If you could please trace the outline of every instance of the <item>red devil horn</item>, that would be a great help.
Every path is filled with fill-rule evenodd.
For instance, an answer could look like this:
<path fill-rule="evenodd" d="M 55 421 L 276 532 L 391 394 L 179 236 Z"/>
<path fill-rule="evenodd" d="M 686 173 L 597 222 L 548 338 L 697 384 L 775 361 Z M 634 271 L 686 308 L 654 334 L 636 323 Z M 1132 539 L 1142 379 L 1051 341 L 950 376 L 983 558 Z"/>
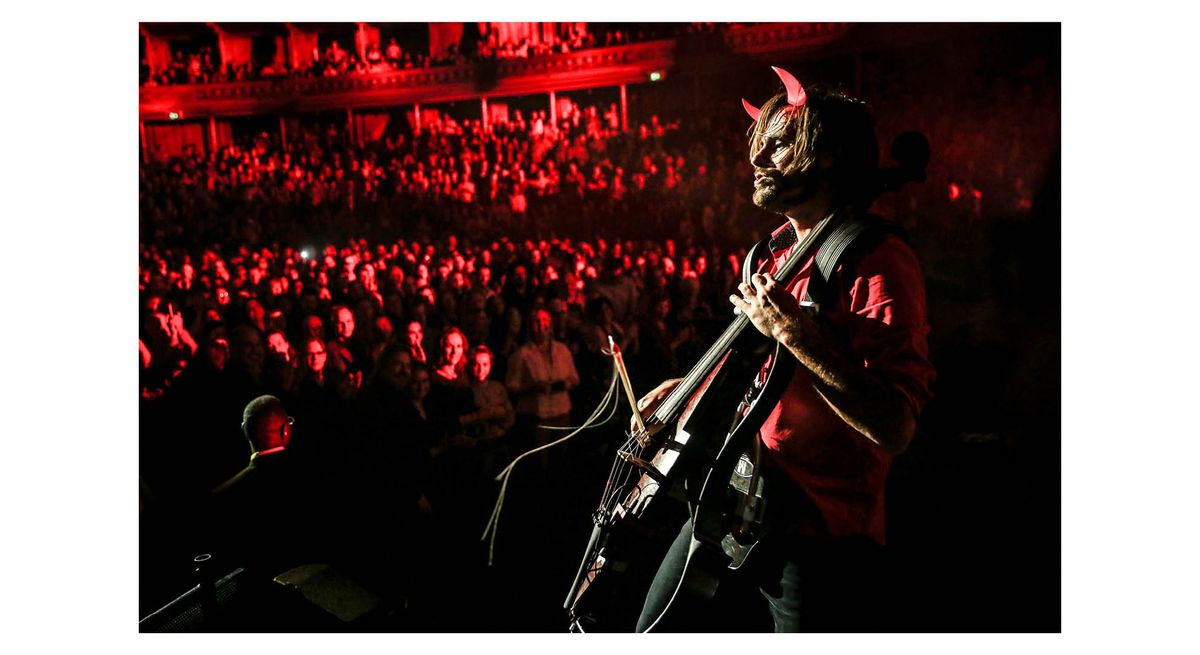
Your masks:
<path fill-rule="evenodd" d="M 761 109 L 757 108 L 745 99 L 743 97 L 742 101 L 743 107 L 747 113 L 754 121 L 758 121 L 759 117 L 761 113 Z"/>
<path fill-rule="evenodd" d="M 801 84 L 793 75 L 779 67 L 772 66 L 772 68 L 781 79 L 787 91 L 789 105 L 798 107 L 804 105 L 806 101 L 806 94 Z"/>

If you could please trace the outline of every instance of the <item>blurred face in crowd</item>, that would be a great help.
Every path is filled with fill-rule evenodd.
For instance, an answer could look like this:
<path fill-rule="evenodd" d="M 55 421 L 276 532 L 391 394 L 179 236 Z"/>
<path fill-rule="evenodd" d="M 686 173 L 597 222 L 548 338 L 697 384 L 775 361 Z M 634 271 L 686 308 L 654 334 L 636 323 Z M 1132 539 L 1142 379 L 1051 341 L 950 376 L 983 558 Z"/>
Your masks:
<path fill-rule="evenodd" d="M 219 306 L 223 307 L 229 305 L 231 298 L 229 292 L 225 287 L 218 287 L 216 291 L 216 301 Z"/>
<path fill-rule="evenodd" d="M 550 339 L 552 322 L 550 313 L 543 309 L 539 309 L 532 314 L 530 327 L 532 340 L 539 345 L 547 342 Z"/>
<path fill-rule="evenodd" d="M 412 359 L 408 352 L 401 351 L 396 351 L 382 368 L 380 372 L 385 382 L 394 388 L 400 390 L 404 389 L 409 382 L 412 372 Z"/>
<path fill-rule="evenodd" d="M 404 297 L 399 293 L 394 293 L 384 298 L 384 312 L 393 316 L 398 316 L 404 314 Z"/>
<path fill-rule="evenodd" d="M 256 299 L 252 299 L 247 302 L 246 309 L 247 316 L 253 324 L 261 328 L 264 327 L 265 310 L 261 304 Z"/>
<path fill-rule="evenodd" d="M 568 306 L 566 300 L 562 298 L 555 298 L 550 301 L 550 309 L 553 324 L 557 326 L 560 325 L 568 310 Z"/>
<path fill-rule="evenodd" d="M 658 317 L 664 319 L 670 315 L 671 305 L 668 298 L 663 298 L 658 301 L 655 307 Z"/>
<path fill-rule="evenodd" d="M 510 335 L 515 335 L 519 333 L 521 329 L 523 320 L 520 312 L 515 307 L 511 307 L 506 310 L 506 314 L 508 331 Z"/>
<path fill-rule="evenodd" d="M 262 368 L 264 357 L 264 351 L 260 335 L 252 328 L 247 328 L 234 330 L 231 354 L 233 358 L 242 368 L 254 375 L 258 375 Z"/>
<path fill-rule="evenodd" d="M 286 362 L 290 361 L 290 353 L 289 355 L 290 346 L 283 334 L 280 332 L 272 332 L 268 337 L 267 345 L 271 354 L 281 361 Z"/>
<path fill-rule="evenodd" d="M 356 372 L 348 372 L 344 371 L 335 376 L 334 382 L 335 386 L 335 390 L 339 398 L 345 399 L 349 399 L 353 397 L 358 389 L 361 382 L 361 374 Z"/>
<path fill-rule="evenodd" d="M 473 381 L 481 382 L 487 379 L 492 368 L 492 355 L 488 352 L 477 352 L 472 359 L 470 370 Z"/>
<path fill-rule="evenodd" d="M 323 371 L 327 360 L 327 355 L 324 343 L 318 338 L 311 338 L 306 342 L 305 353 L 305 363 L 307 368 L 312 371 L 318 373 Z"/>
<path fill-rule="evenodd" d="M 408 324 L 406 333 L 409 345 L 414 347 L 422 344 L 423 340 L 423 329 L 421 323 L 414 321 Z"/>
<path fill-rule="evenodd" d="M 216 370 L 223 371 L 228 361 L 230 351 L 228 341 L 222 337 L 217 337 L 209 341 L 205 351 L 209 362 Z"/>
<path fill-rule="evenodd" d="M 423 368 L 419 368 L 412 373 L 411 379 L 408 388 L 409 395 L 414 400 L 423 400 L 428 394 L 430 387 L 430 376 L 428 371 Z"/>
<path fill-rule="evenodd" d="M 443 340 L 443 356 L 445 361 L 452 366 L 457 367 L 463 357 L 465 348 L 465 340 L 462 334 L 455 332 L 450 332 Z"/>
<path fill-rule="evenodd" d="M 336 317 L 336 328 L 339 338 L 348 339 L 352 337 L 355 327 L 355 323 L 352 311 L 347 308 L 343 307 L 337 310 Z"/>
<path fill-rule="evenodd" d="M 304 319 L 303 326 L 303 332 L 305 337 L 310 339 L 315 338 L 323 338 L 323 325 L 321 320 L 318 316 L 310 315 Z"/>
<path fill-rule="evenodd" d="M 382 315 L 375 318 L 374 323 L 376 331 L 380 341 L 388 341 L 392 337 L 394 330 L 391 320 L 385 315 Z"/>
<path fill-rule="evenodd" d="M 276 309 L 271 312 L 267 320 L 267 327 L 269 330 L 281 332 L 282 333 L 287 331 L 287 318 L 284 310 L 280 309 Z M 288 306 L 290 312 L 290 303 Z"/>
<path fill-rule="evenodd" d="M 156 312 L 149 315 L 146 320 L 145 329 L 152 342 L 163 342 L 168 340 L 170 335 L 169 324 L 169 317 L 165 314 Z"/>

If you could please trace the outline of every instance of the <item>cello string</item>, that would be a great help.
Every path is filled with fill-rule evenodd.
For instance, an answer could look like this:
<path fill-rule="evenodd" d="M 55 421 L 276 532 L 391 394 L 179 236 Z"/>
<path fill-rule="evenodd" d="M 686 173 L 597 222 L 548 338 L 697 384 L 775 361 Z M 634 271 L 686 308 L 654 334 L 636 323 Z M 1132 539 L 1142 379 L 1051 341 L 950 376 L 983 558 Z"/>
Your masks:
<path fill-rule="evenodd" d="M 488 566 L 492 567 L 494 559 L 494 545 L 498 531 L 499 521 L 511 474 L 516 464 L 521 460 L 531 455 L 564 443 L 584 430 L 607 423 L 615 413 L 616 403 L 604 421 L 597 423 L 599 416 L 616 396 L 617 373 L 615 367 L 608 390 L 600 403 L 583 425 L 574 428 L 572 432 L 557 440 L 532 449 L 518 456 L 496 476 L 496 480 L 501 482 L 501 488 L 489 520 L 481 537 L 481 541 L 489 538 L 488 559 Z"/>

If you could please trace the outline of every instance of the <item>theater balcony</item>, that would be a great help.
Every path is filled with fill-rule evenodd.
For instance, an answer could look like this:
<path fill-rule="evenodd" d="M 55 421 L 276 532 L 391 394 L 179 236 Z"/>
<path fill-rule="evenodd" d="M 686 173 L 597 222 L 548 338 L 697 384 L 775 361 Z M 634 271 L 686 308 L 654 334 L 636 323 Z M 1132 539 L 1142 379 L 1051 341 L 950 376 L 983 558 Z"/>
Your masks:
<path fill-rule="evenodd" d="M 139 118 L 151 122 L 172 120 L 274 115 L 406 106 L 497 97 L 541 94 L 643 83 L 671 74 L 683 61 L 703 65 L 706 55 L 735 53 L 751 59 L 793 58 L 827 45 L 844 36 L 851 27 L 844 23 L 778 23 L 733 27 L 717 32 L 617 46 L 596 48 L 534 58 L 470 61 L 458 65 L 421 68 L 374 74 L 353 74 L 331 77 L 293 77 L 231 82 L 140 87 L 139 92 Z"/>

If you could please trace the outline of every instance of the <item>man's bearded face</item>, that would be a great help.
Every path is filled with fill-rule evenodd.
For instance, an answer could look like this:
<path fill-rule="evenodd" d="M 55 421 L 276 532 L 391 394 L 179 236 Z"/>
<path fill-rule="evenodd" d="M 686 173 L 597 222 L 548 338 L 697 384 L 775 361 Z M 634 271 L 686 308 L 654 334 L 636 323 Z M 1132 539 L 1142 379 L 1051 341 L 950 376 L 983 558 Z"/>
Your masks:
<path fill-rule="evenodd" d="M 810 198 L 816 191 L 816 177 L 812 167 L 795 170 L 785 174 L 798 155 L 794 146 L 796 138 L 796 122 L 788 119 L 792 111 L 785 107 L 775 112 L 755 143 L 751 144 L 750 160 L 755 169 L 753 203 L 766 210 L 781 213 L 801 204 Z"/>

